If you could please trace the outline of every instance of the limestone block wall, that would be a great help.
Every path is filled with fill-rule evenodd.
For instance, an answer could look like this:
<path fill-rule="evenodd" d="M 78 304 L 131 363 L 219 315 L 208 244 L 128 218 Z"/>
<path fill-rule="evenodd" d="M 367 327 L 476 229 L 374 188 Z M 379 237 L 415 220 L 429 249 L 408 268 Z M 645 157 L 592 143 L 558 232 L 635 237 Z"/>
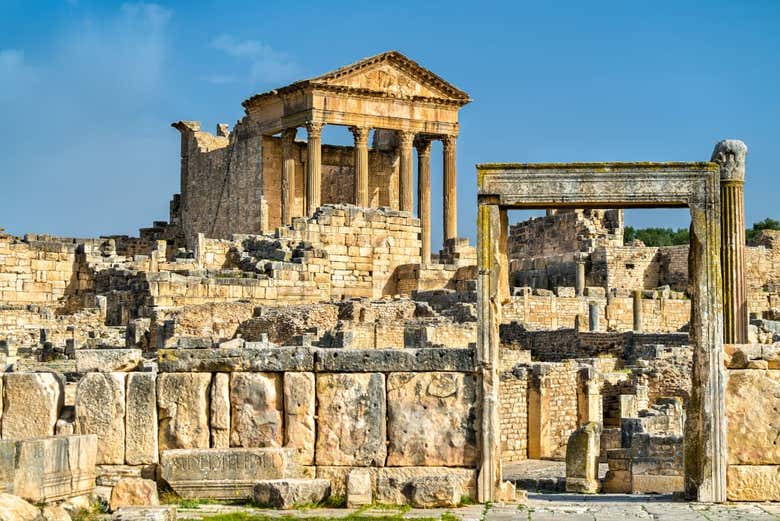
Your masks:
<path fill-rule="evenodd" d="M 523 368 L 516 371 L 503 371 L 500 376 L 499 392 L 500 414 L 500 426 L 501 460 L 505 462 L 520 461 L 528 458 L 528 371 Z"/>
<path fill-rule="evenodd" d="M 532 459 L 564 459 L 569 435 L 578 427 L 578 405 L 577 378 L 579 367 L 574 360 L 560 363 L 539 362 L 531 365 L 528 392 L 528 457 Z"/>
<path fill-rule="evenodd" d="M 179 122 L 172 125 L 181 132 L 181 177 L 180 220 L 187 245 L 193 246 L 199 232 L 209 237 L 228 239 L 232 234 L 269 232 L 281 225 L 281 138 L 261 135 L 246 117 L 237 123 L 231 133 L 215 135 L 201 130 L 199 122 Z M 354 153 L 352 147 L 323 145 L 321 153 L 322 161 L 322 204 L 354 203 Z M 371 149 L 369 153 L 369 203 L 374 207 L 398 208 L 398 162 L 395 152 L 384 152 Z M 304 216 L 305 178 L 307 151 L 305 142 L 295 141 L 293 149 L 296 170 L 292 180 L 293 194 L 292 215 Z"/>
<path fill-rule="evenodd" d="M 177 449 L 292 448 L 296 463 L 307 469 L 308 475 L 332 479 L 335 495 L 343 495 L 347 473 L 357 467 L 371 468 L 373 474 L 404 468 L 406 475 L 440 473 L 447 469 L 465 479 L 467 494 L 474 496 L 478 450 L 477 382 L 471 349 L 344 350 L 297 347 L 266 348 L 248 345 L 246 349 L 231 348 L 162 350 L 159 354 L 159 372 L 88 372 L 78 383 L 75 399 L 75 433 L 97 435 L 97 463 L 105 473 L 116 472 L 119 465 L 145 466 L 159 463 L 167 451 Z M 7 399 L 20 409 L 30 402 L 16 391 L 18 375 L 8 374 Z M 48 402 L 48 415 L 33 410 L 28 418 L 42 418 L 42 426 L 53 431 L 58 410 Z M 3 427 L 19 425 L 13 410 L 3 417 Z"/>
<path fill-rule="evenodd" d="M 780 417 L 777 413 L 780 403 L 780 359 L 776 345 L 727 345 L 725 347 L 729 366 L 726 393 L 726 405 L 728 432 L 727 439 L 728 445 L 727 498 L 733 501 L 780 501 L 780 448 L 776 442 L 780 435 Z"/>
<path fill-rule="evenodd" d="M 633 316 L 634 300 L 629 296 L 612 297 L 608 300 L 605 296 L 561 296 L 567 288 L 558 288 L 558 295 L 546 290 L 526 291 L 520 296 L 514 296 L 502 306 L 502 320 L 507 323 L 514 321 L 534 330 L 552 330 L 562 328 L 573 328 L 578 319 L 580 330 L 588 330 L 588 304 L 595 301 L 599 306 L 599 323 L 600 331 L 630 331 L 634 329 Z M 642 299 L 642 331 L 671 332 L 678 331 L 688 323 L 690 316 L 690 300 L 683 298 L 646 298 Z M 573 292 L 565 291 L 567 295 Z"/>
<path fill-rule="evenodd" d="M 591 251 L 596 246 L 602 244 L 623 244 L 623 216 L 621 210 L 600 210 L 594 209 L 578 210 L 556 210 L 553 214 L 542 217 L 530 219 L 510 226 L 507 248 L 510 260 L 528 257 L 538 257 L 583 251 Z"/>

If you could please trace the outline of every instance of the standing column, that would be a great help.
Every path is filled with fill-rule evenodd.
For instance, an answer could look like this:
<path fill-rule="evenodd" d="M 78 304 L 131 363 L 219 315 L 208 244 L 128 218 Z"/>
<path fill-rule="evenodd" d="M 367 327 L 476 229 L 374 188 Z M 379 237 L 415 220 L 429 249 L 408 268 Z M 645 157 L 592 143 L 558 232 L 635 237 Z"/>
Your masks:
<path fill-rule="evenodd" d="M 589 302 L 589 331 L 594 332 L 599 332 L 599 304 L 596 302 Z"/>
<path fill-rule="evenodd" d="M 575 253 L 576 272 L 575 277 L 575 288 L 576 296 L 580 297 L 584 295 L 585 284 L 586 274 L 585 268 L 586 258 L 586 254 L 580 253 Z"/>
<path fill-rule="evenodd" d="M 321 192 L 321 134 L 323 123 L 315 122 L 307 122 L 306 125 L 308 136 L 307 151 L 306 210 L 308 216 L 312 216 L 316 210 L 320 206 Z"/>
<path fill-rule="evenodd" d="M 297 132 L 297 128 L 289 128 L 282 132 L 281 148 L 282 152 L 281 202 L 281 225 L 287 225 L 291 224 L 293 203 L 295 190 L 294 182 L 295 170 L 295 161 L 293 153 L 295 136 Z"/>
<path fill-rule="evenodd" d="M 354 137 L 355 163 L 355 185 L 354 189 L 355 197 L 355 205 L 361 207 L 365 208 L 369 206 L 368 188 L 369 177 L 368 172 L 368 137 L 370 132 L 370 128 L 353 126 L 349 128 Z"/>
<path fill-rule="evenodd" d="M 456 136 L 452 135 L 444 136 L 442 141 L 443 145 L 443 217 L 444 240 L 457 238 L 457 205 L 456 182 Z"/>
<path fill-rule="evenodd" d="M 398 131 L 400 151 L 399 188 L 399 211 L 413 212 L 413 147 L 414 133 L 410 131 Z"/>
<path fill-rule="evenodd" d="M 421 224 L 421 261 L 424 265 L 430 263 L 431 248 L 430 231 L 430 161 L 431 141 L 427 139 L 419 139 L 414 143 L 417 150 L 418 166 L 418 214 Z"/>
<path fill-rule="evenodd" d="M 741 140 L 723 140 L 716 145 L 711 160 L 719 164 L 720 168 L 721 218 L 721 255 L 723 294 L 724 343 L 733 344 L 743 344 L 748 342 L 748 313 L 744 266 L 745 230 L 744 207 L 744 182 L 747 147 Z"/>
<path fill-rule="evenodd" d="M 636 332 L 642 332 L 643 312 L 643 289 L 635 289 L 633 295 L 633 330 Z"/>

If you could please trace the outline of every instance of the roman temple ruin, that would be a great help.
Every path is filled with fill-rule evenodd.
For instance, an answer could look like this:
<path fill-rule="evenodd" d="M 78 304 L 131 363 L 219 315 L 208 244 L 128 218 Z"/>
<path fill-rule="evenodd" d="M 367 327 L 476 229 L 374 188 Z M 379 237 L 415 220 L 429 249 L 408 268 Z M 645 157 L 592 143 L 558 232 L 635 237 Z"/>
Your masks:
<path fill-rule="evenodd" d="M 476 168 L 478 195 L 477 246 L 458 236 L 455 167 L 459 109 L 471 101 L 466 93 L 394 50 L 246 99 L 242 119 L 208 134 L 193 120 L 172 123 L 181 136 L 180 192 L 171 198 L 169 219 L 141 229 L 137 237 L 72 238 L 0 233 L 0 357 L 3 361 L 0 465 L 6 486 L 0 505 L 74 513 L 97 501 L 117 519 L 176 519 L 170 499 L 250 502 L 280 508 L 308 505 L 453 507 L 470 502 L 523 502 L 528 491 L 678 494 L 696 502 L 780 501 L 780 425 L 773 412 L 780 402 L 780 232 L 765 230 L 746 243 L 743 193 L 747 147 L 736 139 L 719 142 L 708 161 L 656 163 L 479 164 Z M 690 244 L 659 247 L 624 241 L 624 208 L 689 208 L 691 220 Z M 435 252 L 431 240 L 431 174 L 442 176 L 443 244 Z M 323 145 L 322 128 L 328 124 L 349 127 L 355 146 Z M 544 215 L 511 224 L 511 210 L 546 210 Z M 431 172 L 432 146 L 441 144 L 443 171 Z"/>

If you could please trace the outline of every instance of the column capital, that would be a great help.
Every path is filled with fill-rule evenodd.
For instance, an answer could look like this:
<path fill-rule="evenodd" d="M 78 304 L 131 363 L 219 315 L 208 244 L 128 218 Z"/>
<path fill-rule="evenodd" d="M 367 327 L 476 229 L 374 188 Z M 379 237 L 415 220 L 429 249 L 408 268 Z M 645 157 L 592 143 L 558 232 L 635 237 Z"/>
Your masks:
<path fill-rule="evenodd" d="M 321 122 L 307 121 L 305 125 L 309 137 L 321 137 L 322 128 L 324 127 L 324 123 Z"/>
<path fill-rule="evenodd" d="M 399 140 L 399 144 L 401 148 L 411 149 L 414 141 L 415 135 L 414 131 L 399 130 L 397 133 Z"/>
<path fill-rule="evenodd" d="M 441 138 L 444 150 L 446 151 L 455 147 L 457 139 L 457 135 L 446 135 Z"/>
<path fill-rule="evenodd" d="M 350 126 L 349 131 L 353 134 L 355 145 L 366 145 L 367 143 L 371 128 L 369 127 Z"/>
<path fill-rule="evenodd" d="M 428 138 L 424 138 L 418 137 L 414 140 L 414 145 L 417 150 L 418 156 L 430 156 L 432 140 Z"/>
<path fill-rule="evenodd" d="M 722 140 L 716 144 L 710 161 L 717 163 L 720 167 L 720 179 L 723 181 L 744 181 L 745 173 L 745 160 L 747 152 L 747 147 L 744 142 L 737 140 Z"/>
<path fill-rule="evenodd" d="M 295 140 L 297 133 L 297 128 L 294 127 L 285 129 L 281 133 L 281 138 L 283 146 L 292 146 Z"/>

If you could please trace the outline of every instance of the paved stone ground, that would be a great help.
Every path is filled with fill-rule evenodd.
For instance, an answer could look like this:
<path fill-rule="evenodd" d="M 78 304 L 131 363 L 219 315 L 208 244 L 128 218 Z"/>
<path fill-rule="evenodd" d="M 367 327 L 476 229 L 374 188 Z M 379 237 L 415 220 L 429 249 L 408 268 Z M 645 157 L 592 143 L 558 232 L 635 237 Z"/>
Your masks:
<path fill-rule="evenodd" d="M 503 479 L 513 482 L 519 488 L 531 492 L 563 492 L 565 488 L 565 462 L 548 460 L 523 460 L 523 461 L 503 463 Z M 608 465 L 602 462 L 599 466 L 599 478 L 604 478 L 608 469 Z"/>
<path fill-rule="evenodd" d="M 600 495 L 588 496 L 568 494 L 530 494 L 528 506 L 506 505 L 493 505 L 488 508 L 478 505 L 449 509 L 411 510 L 371 509 L 360 512 L 367 517 L 379 517 L 402 513 L 404 519 L 438 518 L 445 513 L 450 513 L 463 521 L 545 521 L 549 520 L 594 521 L 622 521 L 635 519 L 681 521 L 725 521 L 780 520 L 780 503 L 747 503 L 716 505 L 676 502 L 670 496 L 622 495 Z M 278 517 L 292 515 L 303 520 L 310 517 L 341 519 L 357 511 L 348 509 L 316 509 L 286 512 L 254 509 L 243 507 L 215 505 L 203 505 L 196 509 L 179 509 L 179 519 L 200 519 L 220 513 L 241 511 L 250 514 Z"/>

